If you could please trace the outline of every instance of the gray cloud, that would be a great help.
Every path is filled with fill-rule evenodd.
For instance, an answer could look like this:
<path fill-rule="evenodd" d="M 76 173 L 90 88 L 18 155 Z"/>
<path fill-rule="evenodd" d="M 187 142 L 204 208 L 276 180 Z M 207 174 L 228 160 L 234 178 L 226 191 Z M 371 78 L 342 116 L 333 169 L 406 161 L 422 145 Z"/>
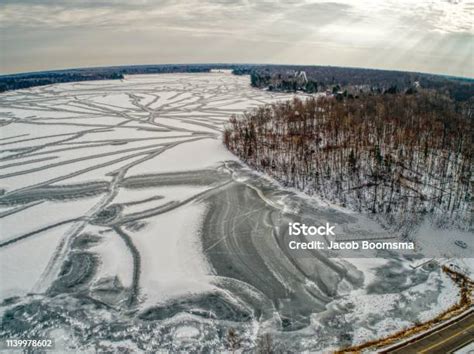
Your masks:
<path fill-rule="evenodd" d="M 274 62 L 385 67 L 473 76 L 473 69 L 468 59 L 472 57 L 472 2 L 457 0 L 450 1 L 372 0 L 362 1 L 334 0 L 330 2 L 317 0 L 265 1 L 247 0 L 190 0 L 184 1 L 158 0 L 127 1 L 123 0 L 74 0 L 66 1 L 4 0 L 0 6 L 0 44 L 5 54 L 0 57 L 2 72 L 44 69 L 46 64 L 64 67 L 134 63 L 150 63 L 203 61 L 254 62 Z"/>

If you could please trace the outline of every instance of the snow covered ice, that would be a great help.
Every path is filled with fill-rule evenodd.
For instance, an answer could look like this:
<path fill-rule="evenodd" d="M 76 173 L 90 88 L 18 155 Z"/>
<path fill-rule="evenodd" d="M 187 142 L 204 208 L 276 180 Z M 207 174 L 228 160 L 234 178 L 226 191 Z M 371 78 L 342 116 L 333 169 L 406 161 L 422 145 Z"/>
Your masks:
<path fill-rule="evenodd" d="M 290 350 L 320 350 L 358 343 L 391 333 L 441 312 L 457 300 L 458 292 L 450 279 L 436 266 L 410 267 L 414 259 L 387 252 L 373 254 L 372 258 L 343 259 L 315 251 L 296 255 L 283 246 L 286 226 L 292 221 L 311 225 L 335 223 L 353 237 L 386 238 L 385 231 L 365 217 L 286 190 L 240 163 L 221 143 L 221 132 L 229 117 L 262 104 L 292 98 L 290 94 L 276 93 L 250 88 L 248 77 L 221 73 L 128 76 L 124 80 L 59 84 L 0 94 L 0 293 L 1 337 L 53 336 L 67 350 L 112 350 L 122 348 L 133 350 L 225 350 L 229 328 L 235 329 L 243 348 L 254 348 L 263 333 L 270 333 L 275 347 Z"/>

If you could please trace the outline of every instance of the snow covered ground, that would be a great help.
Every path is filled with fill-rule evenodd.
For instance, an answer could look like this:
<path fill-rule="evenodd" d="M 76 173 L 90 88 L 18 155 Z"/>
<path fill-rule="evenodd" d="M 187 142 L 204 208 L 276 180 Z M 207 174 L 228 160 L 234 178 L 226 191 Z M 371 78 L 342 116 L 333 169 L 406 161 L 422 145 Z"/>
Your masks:
<path fill-rule="evenodd" d="M 360 343 L 434 317 L 459 299 L 457 288 L 435 262 L 423 262 L 434 249 L 443 249 L 439 257 L 455 259 L 458 239 L 468 244 L 458 265 L 467 273 L 474 272 L 472 257 L 472 233 L 454 234 L 423 228 L 419 230 L 420 253 L 410 257 L 394 253 L 373 252 L 364 256 L 343 259 L 318 251 L 292 252 L 285 246 L 289 221 L 317 225 L 334 222 L 343 239 L 394 238 L 373 221 L 355 213 L 282 188 L 269 179 L 244 167 L 220 142 L 223 126 L 230 116 L 263 104 L 293 97 L 250 88 L 248 77 L 219 72 L 203 74 L 136 75 L 123 80 L 60 84 L 0 94 L 0 313 L 3 325 L 0 337 L 26 337 L 31 333 L 54 336 L 63 350 L 102 350 L 222 350 L 226 348 L 229 328 L 234 328 L 243 348 L 254 348 L 263 334 L 270 333 L 275 350 L 320 350 Z"/>

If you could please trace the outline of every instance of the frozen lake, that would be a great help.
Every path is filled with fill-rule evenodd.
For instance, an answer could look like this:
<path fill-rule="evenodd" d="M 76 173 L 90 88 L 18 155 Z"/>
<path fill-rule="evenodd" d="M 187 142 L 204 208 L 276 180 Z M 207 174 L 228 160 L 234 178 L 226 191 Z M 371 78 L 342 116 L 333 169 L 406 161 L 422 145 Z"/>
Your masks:
<path fill-rule="evenodd" d="M 248 77 L 222 73 L 131 76 L 121 81 L 100 81 L 62 84 L 0 94 L 0 314 L 2 318 L 1 338 L 55 337 L 58 349 L 222 350 L 228 347 L 228 329 L 234 329 L 242 348 L 254 348 L 268 332 L 275 349 L 318 350 L 364 342 L 432 317 L 457 300 L 457 288 L 436 264 L 412 268 L 421 257 L 405 257 L 395 254 L 373 254 L 373 258 L 343 258 L 316 251 L 291 252 L 286 246 L 288 222 L 303 222 L 310 225 L 337 224 L 339 235 L 349 238 L 390 239 L 394 236 L 367 218 L 284 189 L 242 165 L 221 143 L 222 127 L 232 114 L 239 114 L 258 105 L 291 98 L 291 94 L 277 94 L 251 88 Z"/>

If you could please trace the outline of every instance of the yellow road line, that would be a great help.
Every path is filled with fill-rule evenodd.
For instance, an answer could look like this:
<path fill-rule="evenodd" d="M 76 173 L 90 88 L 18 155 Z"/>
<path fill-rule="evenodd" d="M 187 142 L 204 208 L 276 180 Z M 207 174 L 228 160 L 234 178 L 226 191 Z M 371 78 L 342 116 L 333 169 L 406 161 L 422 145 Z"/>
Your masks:
<path fill-rule="evenodd" d="M 434 348 L 441 345 L 455 337 L 456 337 L 464 333 L 464 331 L 466 331 L 473 327 L 474 327 L 474 324 L 471 324 L 470 326 L 455 334 L 447 338 L 440 342 L 436 343 L 433 345 L 420 351 L 419 353 L 425 353 Z"/>

